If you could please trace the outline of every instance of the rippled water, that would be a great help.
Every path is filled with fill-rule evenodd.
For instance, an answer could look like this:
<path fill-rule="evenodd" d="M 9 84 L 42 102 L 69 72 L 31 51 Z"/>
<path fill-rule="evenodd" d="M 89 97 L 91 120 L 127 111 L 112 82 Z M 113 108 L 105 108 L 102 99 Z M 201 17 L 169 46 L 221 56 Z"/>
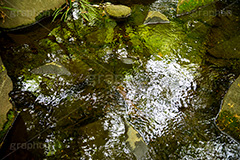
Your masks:
<path fill-rule="evenodd" d="M 130 18 L 128 23 L 118 22 L 111 20 L 105 20 L 104 24 L 97 27 L 79 26 L 83 28 L 73 32 L 71 26 L 78 26 L 77 20 L 73 23 L 59 25 L 49 34 L 48 38 L 36 41 L 32 44 L 26 44 L 18 46 L 10 47 L 1 52 L 2 57 L 15 86 L 11 96 L 22 119 L 23 124 L 19 130 L 26 131 L 27 136 L 24 141 L 31 143 L 42 144 L 41 148 L 30 149 L 30 155 L 36 159 L 136 159 L 135 152 L 129 146 L 126 123 L 130 124 L 131 128 L 139 133 L 148 149 L 141 159 L 240 159 L 240 144 L 220 131 L 215 125 L 215 118 L 220 107 L 221 101 L 226 91 L 236 76 L 228 67 L 219 68 L 206 61 L 206 48 L 204 44 L 207 32 L 195 29 L 190 23 L 197 24 L 201 22 L 184 21 L 180 22 L 173 15 L 176 9 L 176 3 L 169 3 L 161 1 L 157 1 L 149 6 L 153 10 L 161 10 L 168 15 L 172 15 L 170 24 L 147 26 L 139 25 L 134 18 Z M 44 64 L 59 61 L 71 72 L 71 76 L 51 75 L 32 75 L 31 70 Z M 146 8 L 136 5 L 133 15 L 140 15 Z M 11 137 L 17 135 L 16 131 Z M 14 158 L 14 153 L 9 156 Z M 20 139 L 24 135 L 19 135 Z"/>

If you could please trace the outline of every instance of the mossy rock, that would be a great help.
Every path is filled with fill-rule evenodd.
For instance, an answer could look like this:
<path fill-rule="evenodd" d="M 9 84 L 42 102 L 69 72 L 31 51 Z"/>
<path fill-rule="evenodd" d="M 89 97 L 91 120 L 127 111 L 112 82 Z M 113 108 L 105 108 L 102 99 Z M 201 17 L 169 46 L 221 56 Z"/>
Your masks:
<path fill-rule="evenodd" d="M 56 9 L 59 8 L 67 2 L 64 0 L 50 0 L 52 1 L 46 0 L 37 1 L 21 0 L 3 0 L 2 2 L 4 6 L 9 8 L 11 9 L 4 9 L 4 12 L 6 15 L 4 24 L 0 22 L 0 28 L 11 29 L 15 29 L 20 28 L 34 24 L 36 22 L 42 18 L 47 16 L 51 16 L 52 15 L 51 11 Z"/>
<path fill-rule="evenodd" d="M 12 82 L 10 78 L 7 74 L 7 71 L 0 57 L 0 112 L 0 130 L 1 132 L 2 128 L 7 128 L 5 127 L 4 126 L 7 121 L 8 121 L 7 114 L 12 107 L 13 107 L 9 100 L 9 92 L 12 91 L 13 87 L 13 86 Z"/>
<path fill-rule="evenodd" d="M 187 13 L 189 13 L 197 9 L 202 6 L 209 4 L 217 0 L 179 0 L 177 8 L 177 14 L 180 15 Z"/>
<path fill-rule="evenodd" d="M 130 16 L 132 11 L 130 7 L 122 5 L 115 5 L 109 4 L 111 5 L 106 5 L 105 8 L 105 12 L 110 16 L 116 18 L 125 18 L 129 16 Z"/>
<path fill-rule="evenodd" d="M 233 84 L 232 84 L 224 98 L 222 107 L 217 118 L 216 123 L 218 125 L 220 129 L 234 138 L 238 141 L 240 142 L 240 75 Z"/>

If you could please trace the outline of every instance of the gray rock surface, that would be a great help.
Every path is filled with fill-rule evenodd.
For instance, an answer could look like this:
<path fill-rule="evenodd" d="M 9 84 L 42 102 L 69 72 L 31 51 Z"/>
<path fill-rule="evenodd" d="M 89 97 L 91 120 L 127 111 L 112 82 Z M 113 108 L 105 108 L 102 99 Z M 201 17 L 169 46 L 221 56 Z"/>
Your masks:
<path fill-rule="evenodd" d="M 148 148 L 140 134 L 127 122 L 125 120 L 125 125 L 127 138 L 126 142 L 129 144 L 129 147 L 135 156 L 137 160 L 140 160 L 145 158 L 148 151 Z"/>
<path fill-rule="evenodd" d="M 52 63 L 48 63 L 32 70 L 31 72 L 35 74 L 43 75 L 44 74 L 62 75 L 65 75 L 70 76 L 71 74 L 61 63 L 57 62 L 50 62 Z"/>
<path fill-rule="evenodd" d="M 9 92 L 13 89 L 13 85 L 11 80 L 7 74 L 7 71 L 0 57 L 0 130 L 1 130 L 3 126 L 7 119 L 6 117 L 7 113 L 12 107 L 12 105 L 9 100 Z"/>
<path fill-rule="evenodd" d="M 31 24 L 35 22 L 36 20 L 35 18 L 45 11 L 54 10 L 57 8 L 61 7 L 66 1 L 64 0 L 30 0 L 32 1 L 26 0 L 3 0 L 3 5 L 10 8 L 15 9 L 13 10 L 4 10 L 7 16 L 4 23 L 0 23 L 0 27 L 3 28 L 7 28 L 9 29 Z M 45 15 L 51 15 L 51 13 L 50 12 L 46 12 Z"/>

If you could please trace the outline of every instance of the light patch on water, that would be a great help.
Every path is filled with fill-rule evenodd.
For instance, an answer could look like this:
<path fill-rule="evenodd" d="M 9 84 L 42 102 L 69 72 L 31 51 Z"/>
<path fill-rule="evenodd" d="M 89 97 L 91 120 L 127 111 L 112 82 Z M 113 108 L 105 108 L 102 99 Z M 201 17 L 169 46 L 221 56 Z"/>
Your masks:
<path fill-rule="evenodd" d="M 120 56 L 117 58 L 121 59 L 122 58 L 126 58 L 128 54 L 127 50 L 124 48 L 120 48 L 122 49 L 118 49 L 117 52 L 117 54 Z"/>
<path fill-rule="evenodd" d="M 178 2 L 178 0 L 159 0 L 155 1 L 155 2 L 151 4 L 150 9 L 150 10 L 155 11 L 166 12 L 172 15 L 172 17 L 174 12 L 175 12 Z"/>
<path fill-rule="evenodd" d="M 172 119 L 178 119 L 182 116 L 179 108 L 184 107 L 189 107 L 186 102 L 188 98 L 189 91 L 196 87 L 196 83 L 194 81 L 194 75 L 195 69 L 188 69 L 181 66 L 177 63 L 173 61 L 164 61 L 154 60 L 150 59 L 147 64 L 145 71 L 137 71 L 135 75 L 126 77 L 125 81 L 127 93 L 127 97 L 132 103 L 137 105 L 136 106 L 140 112 L 145 114 L 139 116 L 144 116 L 149 122 L 137 122 L 149 132 L 150 137 L 146 137 L 146 139 L 151 139 L 155 136 L 160 136 L 163 134 L 163 130 L 168 126 L 168 121 Z M 127 110 L 127 114 L 131 114 L 130 109 Z M 132 108 L 131 105 L 133 104 L 129 104 L 128 108 Z M 151 126 L 150 128 L 149 123 Z"/>
<path fill-rule="evenodd" d="M 211 160 L 216 158 L 216 154 L 218 158 L 219 159 L 230 159 L 234 157 L 239 153 L 236 151 L 240 149 L 240 146 L 237 144 L 228 144 L 216 142 L 206 141 L 207 142 L 199 141 L 198 143 L 194 144 L 190 144 L 189 146 L 185 147 L 185 146 L 181 148 L 180 155 L 183 158 L 180 158 L 185 160 L 192 159 L 202 159 Z M 236 149 L 231 149 L 234 148 Z"/>
<path fill-rule="evenodd" d="M 125 126 L 122 118 L 119 114 L 119 113 L 112 111 L 114 112 L 107 112 L 103 119 L 93 123 L 86 126 L 86 131 L 83 131 L 88 133 L 83 141 L 83 145 L 81 147 L 84 153 L 82 157 L 82 159 L 96 159 L 98 154 L 100 153 L 104 156 L 101 158 L 107 159 L 110 157 L 118 157 L 119 155 L 126 154 L 130 157 L 131 157 L 130 151 L 123 140 L 123 139 L 125 132 Z"/>
<path fill-rule="evenodd" d="M 41 76 L 37 76 L 36 79 L 27 80 L 22 82 L 22 89 L 20 90 L 25 91 L 34 92 L 38 90 L 39 88 L 39 86 L 42 81 L 42 80 Z M 20 80 L 22 77 L 19 77 Z"/>

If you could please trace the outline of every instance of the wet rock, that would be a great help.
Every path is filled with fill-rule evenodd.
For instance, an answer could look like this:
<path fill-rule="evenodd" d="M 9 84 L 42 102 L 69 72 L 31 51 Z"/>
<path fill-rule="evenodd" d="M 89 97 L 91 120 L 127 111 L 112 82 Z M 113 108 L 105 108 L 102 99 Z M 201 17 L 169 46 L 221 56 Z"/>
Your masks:
<path fill-rule="evenodd" d="M 165 23 L 169 23 L 169 21 L 167 17 L 163 14 L 157 11 L 149 11 L 147 16 L 144 22 L 144 24 L 152 24 Z"/>
<path fill-rule="evenodd" d="M 110 16 L 116 18 L 125 18 L 131 15 L 131 8 L 127 6 L 122 5 L 118 5 L 108 4 L 110 5 L 106 5 L 105 8 L 105 12 Z"/>
<path fill-rule="evenodd" d="M 222 12 L 224 13 L 220 14 L 211 20 L 212 22 L 211 26 L 219 26 L 217 27 L 211 27 L 209 31 L 207 32 L 209 33 L 207 39 L 207 46 L 209 46 L 208 52 L 214 57 L 218 59 L 240 59 L 240 47 L 239 45 L 240 41 L 240 37 L 239 30 L 235 29 L 239 27 L 238 13 L 231 13 Z"/>
<path fill-rule="evenodd" d="M 234 138 L 240 142 L 240 99 L 240 75 L 231 86 L 228 91 L 224 98 L 221 110 L 220 111 L 216 121 L 220 129 Z"/>
<path fill-rule="evenodd" d="M 7 74 L 7 72 L 5 66 L 4 66 L 2 61 L 0 57 L 0 112 L 0 130 L 1 130 L 3 126 L 7 119 L 6 117 L 7 113 L 12 107 L 12 105 L 9 100 L 9 92 L 13 89 L 13 85 L 11 80 Z"/>
<path fill-rule="evenodd" d="M 37 21 L 43 17 L 52 15 L 48 13 L 51 13 L 46 11 L 53 10 L 60 7 L 67 1 L 63 0 L 50 0 L 52 1 L 44 0 L 38 1 L 20 0 L 3 0 L 3 1 L 4 6 L 15 9 L 13 10 L 4 10 L 7 16 L 5 17 L 5 21 L 4 23 L 0 23 L 0 27 L 10 29 L 14 28 L 31 24 Z"/>
<path fill-rule="evenodd" d="M 135 156 L 137 160 L 139 160 L 143 159 L 146 155 L 148 151 L 148 148 L 144 141 L 140 135 L 129 123 L 125 121 L 125 125 L 127 137 L 128 137 L 126 141 L 129 145 L 130 148 Z"/>
<path fill-rule="evenodd" d="M 236 36 L 228 40 L 221 42 L 214 47 L 207 51 L 210 53 L 210 54 L 217 58 L 232 59 L 240 59 L 240 35 Z"/>
<path fill-rule="evenodd" d="M 57 62 L 50 62 L 52 63 L 48 63 L 32 70 L 31 72 L 35 74 L 41 74 L 39 75 L 48 74 L 61 75 L 65 75 L 70 76 L 71 74 L 61 63 Z"/>
<path fill-rule="evenodd" d="M 209 4 L 215 1 L 216 0 L 197 0 L 199 1 L 193 0 L 179 0 L 177 8 L 177 13 L 178 15 L 182 15 L 188 13 L 190 13 L 195 10 L 202 6 Z"/>

